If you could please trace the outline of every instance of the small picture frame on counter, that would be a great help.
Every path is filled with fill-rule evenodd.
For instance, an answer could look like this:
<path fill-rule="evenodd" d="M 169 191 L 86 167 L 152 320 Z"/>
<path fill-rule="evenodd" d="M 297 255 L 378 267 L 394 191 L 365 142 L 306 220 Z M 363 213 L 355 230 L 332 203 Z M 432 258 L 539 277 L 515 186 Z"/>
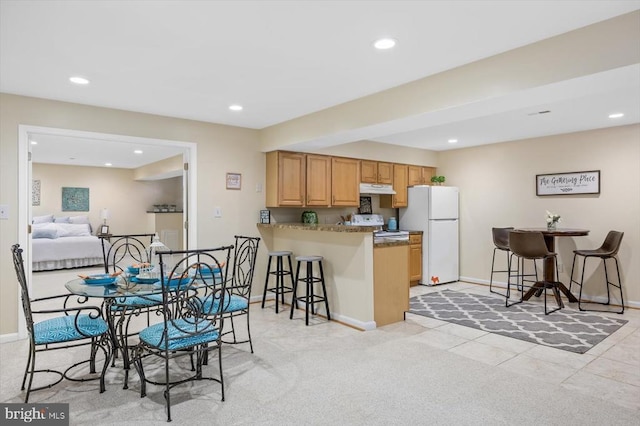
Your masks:
<path fill-rule="evenodd" d="M 270 224 L 270 210 L 260 210 L 260 223 L 263 224 Z"/>
<path fill-rule="evenodd" d="M 109 225 L 101 225 L 99 235 L 108 235 L 109 233 Z"/>

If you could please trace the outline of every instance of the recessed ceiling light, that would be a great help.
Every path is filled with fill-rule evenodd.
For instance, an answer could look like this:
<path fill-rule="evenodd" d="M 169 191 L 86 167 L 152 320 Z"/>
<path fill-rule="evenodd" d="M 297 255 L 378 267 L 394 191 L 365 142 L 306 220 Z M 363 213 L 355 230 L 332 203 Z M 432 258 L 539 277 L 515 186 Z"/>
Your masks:
<path fill-rule="evenodd" d="M 141 150 L 134 150 L 134 153 L 137 154 L 141 154 L 144 152 Z"/>
<path fill-rule="evenodd" d="M 31 143 L 30 141 L 31 145 L 36 145 L 39 143 L 36 141 L 31 141 Z"/>
<path fill-rule="evenodd" d="M 373 44 L 373 45 L 376 49 L 383 50 L 389 49 L 393 48 L 396 44 L 397 43 L 395 39 L 389 38 L 383 38 L 376 40 Z"/>
<path fill-rule="evenodd" d="M 70 77 L 69 79 L 72 83 L 80 85 L 85 85 L 89 84 L 89 80 L 83 77 L 77 76 L 72 76 L 74 77 Z"/>
<path fill-rule="evenodd" d="M 614 113 L 609 115 L 609 118 L 620 118 L 624 116 L 624 114 L 622 113 Z"/>
<path fill-rule="evenodd" d="M 108 167 L 112 166 L 112 163 L 106 162 L 108 163 L 103 164 Z"/>
<path fill-rule="evenodd" d="M 453 144 L 458 142 L 458 140 L 456 139 L 449 139 L 448 142 L 449 143 Z"/>
<path fill-rule="evenodd" d="M 233 111 L 239 111 L 243 110 L 243 107 L 240 105 L 236 104 L 228 106 L 230 107 L 228 108 Z"/>

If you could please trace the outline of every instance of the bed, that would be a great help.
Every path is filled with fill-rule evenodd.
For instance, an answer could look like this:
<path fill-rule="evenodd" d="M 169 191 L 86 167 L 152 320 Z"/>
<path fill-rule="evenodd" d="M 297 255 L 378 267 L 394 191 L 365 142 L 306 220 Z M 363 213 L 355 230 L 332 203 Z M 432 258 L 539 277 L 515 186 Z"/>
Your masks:
<path fill-rule="evenodd" d="M 32 227 L 32 271 L 41 271 L 84 267 L 104 264 L 103 257 L 102 240 L 95 236 L 91 235 L 91 226 L 85 216 L 55 218 L 51 215 L 35 218 Z M 109 247 L 105 240 L 107 251 Z M 50 221 L 46 221 L 50 217 Z"/>

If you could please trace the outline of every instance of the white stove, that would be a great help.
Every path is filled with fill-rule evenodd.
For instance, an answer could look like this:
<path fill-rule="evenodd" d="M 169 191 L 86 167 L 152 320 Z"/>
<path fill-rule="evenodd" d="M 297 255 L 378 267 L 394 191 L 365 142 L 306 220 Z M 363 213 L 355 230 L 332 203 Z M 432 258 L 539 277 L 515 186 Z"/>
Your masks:
<path fill-rule="evenodd" d="M 376 214 L 356 214 L 352 216 L 351 223 L 352 226 L 380 226 L 380 227 L 384 226 L 384 219 L 382 215 Z"/>
<path fill-rule="evenodd" d="M 373 234 L 375 243 L 381 242 L 404 241 L 409 241 L 409 231 L 386 231 L 382 230 L 384 223 L 384 219 L 382 215 L 376 214 L 356 214 L 358 215 L 353 215 L 351 225 L 354 226 L 365 226 L 380 227 L 380 230 L 374 231 Z"/>

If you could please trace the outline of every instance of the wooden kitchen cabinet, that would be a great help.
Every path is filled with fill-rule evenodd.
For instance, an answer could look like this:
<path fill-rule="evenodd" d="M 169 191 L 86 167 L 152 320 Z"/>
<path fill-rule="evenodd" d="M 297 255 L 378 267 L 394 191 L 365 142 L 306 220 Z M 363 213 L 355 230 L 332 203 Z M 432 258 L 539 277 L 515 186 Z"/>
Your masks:
<path fill-rule="evenodd" d="M 408 193 L 407 189 L 408 181 L 408 166 L 403 164 L 393 164 L 393 188 L 397 194 L 393 195 L 380 195 L 380 207 L 387 208 L 394 208 L 407 207 L 408 203 Z"/>
<path fill-rule="evenodd" d="M 287 206 L 291 207 L 301 207 L 305 206 L 306 178 L 305 154 L 280 151 L 267 152 L 266 159 L 266 207 L 273 207 Z"/>
<path fill-rule="evenodd" d="M 377 327 L 405 320 L 404 315 L 409 309 L 409 245 L 374 248 L 374 319 Z"/>
<path fill-rule="evenodd" d="M 349 158 L 331 157 L 331 180 L 332 206 L 359 207 L 360 160 Z"/>
<path fill-rule="evenodd" d="M 361 182 L 366 183 L 393 184 L 393 164 L 391 163 L 365 160 L 361 160 L 360 164 Z"/>
<path fill-rule="evenodd" d="M 422 277 L 422 234 L 418 233 L 414 234 L 413 233 L 409 235 L 409 260 L 409 273 L 410 285 L 413 286 L 418 285 Z"/>
<path fill-rule="evenodd" d="M 331 157 L 327 156 L 306 154 L 306 189 L 305 206 L 324 206 L 329 207 L 331 203 Z"/>
<path fill-rule="evenodd" d="M 436 169 L 433 167 L 418 166 L 410 165 L 408 167 L 408 186 L 419 185 L 425 185 L 423 184 L 431 185 L 431 177 L 435 175 Z"/>

